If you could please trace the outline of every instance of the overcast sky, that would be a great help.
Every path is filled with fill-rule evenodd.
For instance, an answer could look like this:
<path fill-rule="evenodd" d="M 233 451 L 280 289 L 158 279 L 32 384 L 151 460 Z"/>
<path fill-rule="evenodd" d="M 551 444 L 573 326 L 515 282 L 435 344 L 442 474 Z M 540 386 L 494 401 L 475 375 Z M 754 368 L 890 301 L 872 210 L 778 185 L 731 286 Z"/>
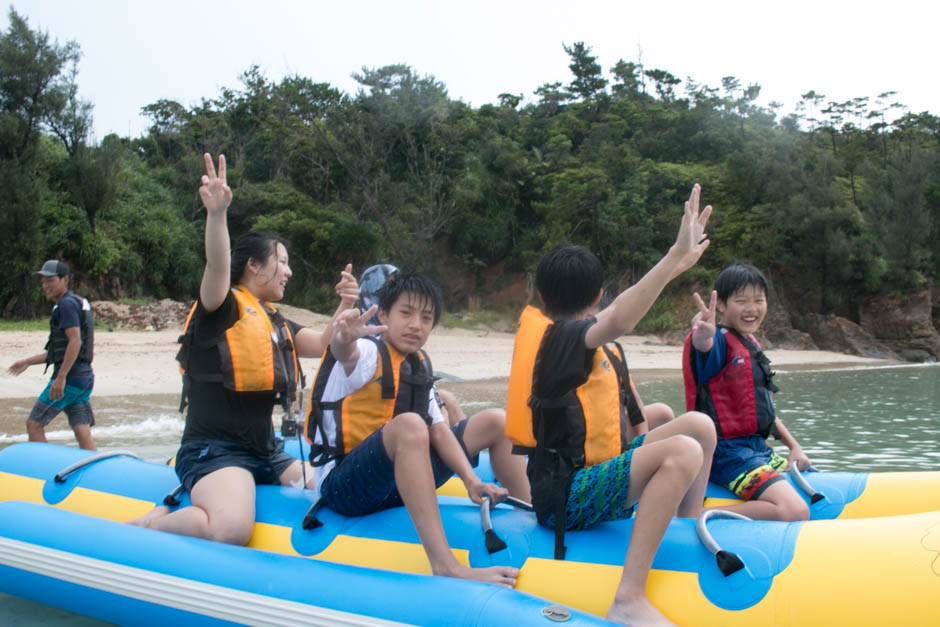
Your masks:
<path fill-rule="evenodd" d="M 189 106 L 217 96 L 221 87 L 239 87 L 238 75 L 255 63 L 271 81 L 295 73 L 354 94 L 358 84 L 349 76 L 362 68 L 404 63 L 445 83 L 451 97 L 476 106 L 496 102 L 500 92 L 523 93 L 530 102 L 538 85 L 572 79 L 562 45 L 582 41 L 592 48 L 606 74 L 620 58 L 717 87 L 725 75 L 763 86 L 759 103 L 781 102 L 785 114 L 793 111 L 802 94 L 812 89 L 835 102 L 897 90 L 895 99 L 916 112 L 940 113 L 940 91 L 935 80 L 940 56 L 940 4 L 934 0 L 852 1 L 792 0 L 788 2 L 575 0 L 380 1 L 196 0 L 13 0 L 11 4 L 34 28 L 44 30 L 61 43 L 75 39 L 83 50 L 78 79 L 81 97 L 94 103 L 95 133 L 98 141 L 110 132 L 137 137 L 150 123 L 140 115 L 141 107 L 164 98 Z M 9 23 L 5 11 L 0 21 L 5 32 Z"/>

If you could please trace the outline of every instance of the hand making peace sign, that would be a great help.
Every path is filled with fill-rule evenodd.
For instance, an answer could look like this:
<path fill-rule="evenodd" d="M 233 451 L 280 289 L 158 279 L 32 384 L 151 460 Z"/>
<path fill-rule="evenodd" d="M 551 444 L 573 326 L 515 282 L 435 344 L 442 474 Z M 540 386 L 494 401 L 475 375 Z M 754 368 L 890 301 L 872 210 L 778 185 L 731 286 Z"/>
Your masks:
<path fill-rule="evenodd" d="M 222 213 L 226 211 L 232 201 L 232 192 L 226 182 L 226 160 L 223 154 L 219 154 L 218 165 L 218 175 L 210 153 L 204 153 L 204 159 L 207 173 L 201 177 L 202 184 L 198 191 L 204 205 L 208 213 Z"/>
<path fill-rule="evenodd" d="M 696 292 L 693 296 L 695 302 L 699 309 L 692 320 L 692 341 L 694 346 L 699 350 L 703 352 L 711 349 L 711 342 L 715 334 L 717 322 L 716 315 L 717 291 L 712 291 L 709 303 L 707 307 L 700 295 Z"/>

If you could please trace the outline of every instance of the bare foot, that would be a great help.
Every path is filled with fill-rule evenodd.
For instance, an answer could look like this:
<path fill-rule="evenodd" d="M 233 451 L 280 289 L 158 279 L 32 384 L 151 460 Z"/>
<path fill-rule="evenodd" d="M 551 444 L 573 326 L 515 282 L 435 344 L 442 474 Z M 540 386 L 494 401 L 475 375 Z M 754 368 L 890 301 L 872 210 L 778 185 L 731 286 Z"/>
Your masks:
<path fill-rule="evenodd" d="M 656 607 L 652 605 L 646 597 L 642 596 L 623 601 L 615 600 L 609 609 L 606 618 L 614 622 L 625 625 L 676 627 L 674 623 L 668 620 Z"/>
<path fill-rule="evenodd" d="M 170 512 L 169 508 L 165 506 L 158 506 L 143 516 L 127 521 L 127 524 L 146 528 L 150 528 L 155 521 L 169 514 Z"/>
<path fill-rule="evenodd" d="M 512 567 L 502 566 L 495 566 L 484 568 L 471 568 L 458 564 L 452 571 L 444 572 L 435 572 L 434 575 L 448 576 L 456 578 L 467 579 L 496 584 L 509 588 L 513 588 L 516 583 L 516 579 L 519 573 L 518 569 Z"/>

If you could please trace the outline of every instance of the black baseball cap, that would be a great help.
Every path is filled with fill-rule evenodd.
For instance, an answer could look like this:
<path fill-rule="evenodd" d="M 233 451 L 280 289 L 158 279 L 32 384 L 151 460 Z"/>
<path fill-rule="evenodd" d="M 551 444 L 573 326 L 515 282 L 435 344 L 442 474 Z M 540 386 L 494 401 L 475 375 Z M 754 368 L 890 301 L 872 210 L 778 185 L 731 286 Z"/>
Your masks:
<path fill-rule="evenodd" d="M 71 273 L 69 267 L 65 262 L 58 260 L 49 260 L 45 262 L 40 270 L 33 273 L 43 276 L 55 276 L 62 277 L 67 276 Z"/>

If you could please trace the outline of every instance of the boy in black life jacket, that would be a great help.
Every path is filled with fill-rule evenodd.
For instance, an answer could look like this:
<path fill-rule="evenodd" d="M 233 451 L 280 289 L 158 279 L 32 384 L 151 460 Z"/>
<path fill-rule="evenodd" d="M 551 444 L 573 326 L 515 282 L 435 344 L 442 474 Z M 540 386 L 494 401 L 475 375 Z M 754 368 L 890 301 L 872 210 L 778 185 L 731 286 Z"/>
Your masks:
<path fill-rule="evenodd" d="M 352 309 L 335 320 L 334 335 L 314 384 L 306 434 L 313 441 L 311 459 L 324 476 L 319 484 L 323 503 L 343 515 L 356 516 L 403 504 L 407 508 L 427 555 L 433 574 L 478 580 L 513 587 L 519 570 L 511 567 L 469 568 L 457 562 L 446 541 L 435 490 L 455 473 L 462 479 L 472 500 L 479 504 L 484 496 L 497 503 L 510 494 L 525 501 L 530 498 L 523 460 L 511 454 L 511 446 L 504 434 L 505 414 L 501 409 L 484 410 L 451 428 L 441 413 L 435 397 L 430 362 L 421 349 L 440 317 L 443 300 L 439 288 L 427 278 L 413 274 L 401 274 L 391 277 L 378 292 L 378 302 L 363 313 Z M 479 451 L 488 448 L 494 472 L 504 487 L 482 482 L 473 471 Z M 380 326 L 366 325 L 377 310 Z"/>
<path fill-rule="evenodd" d="M 794 438 L 775 414 L 772 395 L 778 388 L 772 383 L 773 372 L 754 335 L 767 314 L 767 280 L 758 269 L 748 264 L 733 264 L 719 274 L 707 308 L 698 293 L 693 296 L 700 310 L 693 318 L 692 329 L 685 342 L 683 369 L 687 408 L 707 413 L 713 420 L 718 436 L 710 480 L 728 488 L 747 502 L 723 508 L 756 519 L 789 521 L 808 520 L 808 505 L 779 472 L 787 468 L 787 461 L 776 454 L 765 440 L 773 433 L 790 449 L 790 461 L 803 470 L 810 468 L 810 461 Z M 716 325 L 716 308 L 722 315 L 722 324 Z"/>
<path fill-rule="evenodd" d="M 537 267 L 536 286 L 548 317 L 553 321 L 541 337 L 532 377 L 532 430 L 536 445 L 529 453 L 528 470 L 534 506 L 540 523 L 556 528 L 556 557 L 563 557 L 563 530 L 587 528 L 601 521 L 629 518 L 637 508 L 621 579 L 606 617 L 622 624 L 663 625 L 672 624 L 646 597 L 646 581 L 654 556 L 672 516 L 694 517 L 700 514 L 716 437 L 707 416 L 691 411 L 629 442 L 623 443 L 620 389 L 603 346 L 635 328 L 668 282 L 695 264 L 709 244 L 703 232 L 712 207 L 699 211 L 700 186 L 695 185 L 687 202 L 676 242 L 665 255 L 641 280 L 618 296 L 610 306 L 598 312 L 604 274 L 600 261 L 586 248 L 568 245 L 557 247 L 544 256 Z"/>

